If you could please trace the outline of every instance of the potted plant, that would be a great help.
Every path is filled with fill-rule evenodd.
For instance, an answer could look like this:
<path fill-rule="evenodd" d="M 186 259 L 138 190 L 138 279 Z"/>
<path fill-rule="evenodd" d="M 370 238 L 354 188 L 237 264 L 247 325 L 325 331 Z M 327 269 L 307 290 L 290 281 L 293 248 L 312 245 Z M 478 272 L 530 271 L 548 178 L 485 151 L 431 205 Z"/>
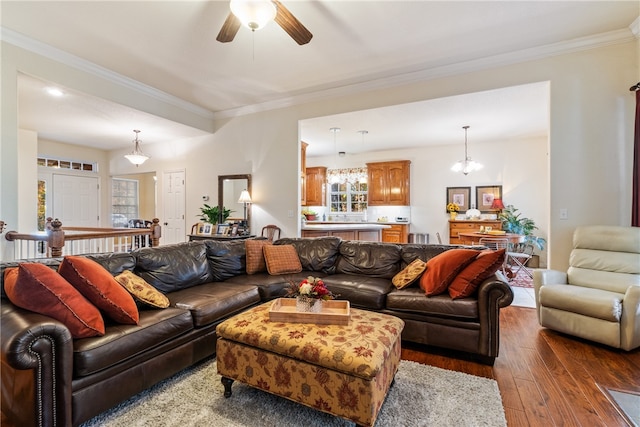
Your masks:
<path fill-rule="evenodd" d="M 546 242 L 544 238 L 536 236 L 532 233 L 538 228 L 533 220 L 522 216 L 513 205 L 507 205 L 503 211 L 498 215 L 498 219 L 502 221 L 502 229 L 508 233 L 520 234 L 525 236 L 524 242 L 514 245 L 513 251 L 520 252 L 524 251 L 525 247 L 530 244 L 536 247 L 540 250 L 544 250 Z"/>
<path fill-rule="evenodd" d="M 219 219 L 220 213 L 219 206 L 211 206 L 205 203 L 204 206 L 200 208 L 201 212 L 200 219 L 205 222 L 213 224 L 217 224 Z M 229 209 L 222 207 L 222 222 L 224 223 L 233 211 Z"/>
<path fill-rule="evenodd" d="M 302 215 L 304 215 L 308 221 L 311 221 L 316 220 L 317 212 L 311 210 L 305 209 L 301 211 Z"/>

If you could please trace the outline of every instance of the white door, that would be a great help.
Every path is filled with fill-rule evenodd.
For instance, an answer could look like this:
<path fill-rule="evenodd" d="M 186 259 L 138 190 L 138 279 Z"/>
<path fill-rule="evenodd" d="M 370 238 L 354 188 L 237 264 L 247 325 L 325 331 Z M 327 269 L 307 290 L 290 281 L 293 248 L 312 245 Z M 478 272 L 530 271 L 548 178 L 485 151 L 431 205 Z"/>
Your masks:
<path fill-rule="evenodd" d="M 99 186 L 98 177 L 88 177 L 53 174 L 52 205 L 52 218 L 61 220 L 63 226 L 90 227 L 98 227 L 99 223 L 99 210 L 98 206 L 99 198 Z"/>
<path fill-rule="evenodd" d="M 163 215 L 161 220 L 162 228 L 162 237 L 160 241 L 162 245 L 184 242 L 186 238 L 185 225 L 185 171 L 175 171 L 173 172 L 163 172 L 163 184 L 162 188 L 163 196 Z"/>

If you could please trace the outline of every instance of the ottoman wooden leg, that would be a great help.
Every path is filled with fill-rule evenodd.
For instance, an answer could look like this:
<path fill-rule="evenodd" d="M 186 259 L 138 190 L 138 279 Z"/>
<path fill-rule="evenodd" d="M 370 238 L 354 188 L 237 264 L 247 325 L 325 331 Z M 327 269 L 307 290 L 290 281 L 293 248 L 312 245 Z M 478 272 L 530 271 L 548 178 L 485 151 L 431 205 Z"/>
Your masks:
<path fill-rule="evenodd" d="M 225 390 L 224 391 L 224 396 L 225 398 L 229 398 L 232 394 L 231 386 L 234 381 L 235 380 L 225 377 L 221 377 L 221 381 L 224 386 Z"/>

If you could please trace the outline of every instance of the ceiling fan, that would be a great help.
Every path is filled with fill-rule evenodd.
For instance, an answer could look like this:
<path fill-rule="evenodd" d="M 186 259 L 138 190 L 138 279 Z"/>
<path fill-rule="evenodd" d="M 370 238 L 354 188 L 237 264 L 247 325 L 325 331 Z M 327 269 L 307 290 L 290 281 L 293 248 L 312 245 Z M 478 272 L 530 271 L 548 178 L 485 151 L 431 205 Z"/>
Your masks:
<path fill-rule="evenodd" d="M 300 45 L 308 44 L 313 36 L 311 32 L 299 22 L 297 18 L 277 0 L 231 0 L 230 3 L 231 12 L 229 14 L 216 38 L 220 42 L 224 43 L 231 42 L 234 38 L 242 24 L 254 31 L 261 28 L 269 22 L 273 20 Z"/>

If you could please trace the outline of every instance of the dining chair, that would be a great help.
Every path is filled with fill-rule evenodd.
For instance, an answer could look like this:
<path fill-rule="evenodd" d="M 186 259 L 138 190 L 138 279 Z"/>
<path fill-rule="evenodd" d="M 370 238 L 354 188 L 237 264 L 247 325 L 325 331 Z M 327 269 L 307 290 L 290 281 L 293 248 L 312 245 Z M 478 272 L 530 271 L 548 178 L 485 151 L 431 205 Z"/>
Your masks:
<path fill-rule="evenodd" d="M 483 237 L 479 239 L 479 244 L 493 250 L 497 250 L 504 249 L 506 253 L 507 249 L 508 251 L 509 242 L 510 241 L 506 238 Z M 502 271 L 505 276 L 510 280 L 515 277 L 512 271 L 509 267 L 507 262 L 507 258 L 505 255 L 504 261 L 502 265 Z"/>
<path fill-rule="evenodd" d="M 277 226 L 272 224 L 270 224 L 263 227 L 261 232 L 261 236 L 266 238 L 271 242 L 280 238 L 281 231 L 280 227 Z"/>
<path fill-rule="evenodd" d="M 507 250 L 506 255 L 506 262 L 512 266 L 512 269 L 516 269 L 513 273 L 513 277 L 516 277 L 522 269 L 530 278 L 533 278 L 533 274 L 526 266 L 526 264 L 532 257 L 534 249 L 533 245 L 527 243 L 524 247 L 522 252 L 518 252 L 512 251 Z"/>

